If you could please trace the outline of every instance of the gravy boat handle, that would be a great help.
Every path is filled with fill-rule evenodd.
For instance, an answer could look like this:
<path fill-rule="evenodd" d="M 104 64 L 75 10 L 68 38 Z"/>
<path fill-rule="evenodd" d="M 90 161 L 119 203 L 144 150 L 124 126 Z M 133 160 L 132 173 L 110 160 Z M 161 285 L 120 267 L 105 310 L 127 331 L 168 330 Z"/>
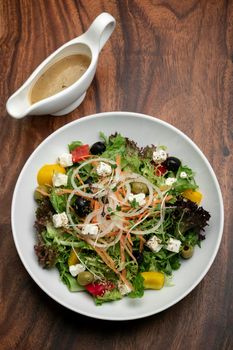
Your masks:
<path fill-rule="evenodd" d="M 115 27 L 116 23 L 115 18 L 108 13 L 104 12 L 97 16 L 96 18 L 92 23 L 87 31 L 84 33 L 85 39 L 95 45 L 98 43 L 99 45 L 99 51 L 101 51 L 103 47 L 111 35 Z"/>

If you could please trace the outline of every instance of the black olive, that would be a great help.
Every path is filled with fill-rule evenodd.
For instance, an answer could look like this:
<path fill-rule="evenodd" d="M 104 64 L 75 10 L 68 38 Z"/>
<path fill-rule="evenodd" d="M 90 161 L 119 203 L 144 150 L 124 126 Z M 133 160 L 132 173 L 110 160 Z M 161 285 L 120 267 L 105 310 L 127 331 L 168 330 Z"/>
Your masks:
<path fill-rule="evenodd" d="M 93 182 L 91 178 L 92 177 L 88 177 L 84 182 L 86 184 L 91 185 Z"/>
<path fill-rule="evenodd" d="M 97 142 L 93 144 L 90 149 L 91 154 L 96 155 L 102 154 L 106 149 L 106 147 L 104 143 L 102 142 Z"/>
<path fill-rule="evenodd" d="M 134 252 L 133 254 L 136 259 L 138 264 L 141 264 L 143 261 L 143 254 L 139 252 Z"/>
<path fill-rule="evenodd" d="M 166 166 L 167 170 L 172 171 L 176 173 L 178 170 L 181 164 L 181 162 L 178 158 L 174 157 L 168 157 L 164 163 L 162 163 Z"/>
<path fill-rule="evenodd" d="M 76 212 L 80 217 L 84 217 L 89 214 L 91 210 L 90 201 L 82 197 L 78 196 L 74 204 L 74 208 Z"/>

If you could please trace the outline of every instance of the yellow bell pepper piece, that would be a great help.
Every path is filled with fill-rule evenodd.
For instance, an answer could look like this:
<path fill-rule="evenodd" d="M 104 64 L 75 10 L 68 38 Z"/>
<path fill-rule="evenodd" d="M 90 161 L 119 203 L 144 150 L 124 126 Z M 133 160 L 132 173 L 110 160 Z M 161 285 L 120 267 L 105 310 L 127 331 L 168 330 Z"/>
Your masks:
<path fill-rule="evenodd" d="M 52 185 L 52 178 L 55 172 L 65 174 L 66 172 L 65 168 L 61 166 L 58 164 L 45 164 L 38 172 L 37 177 L 37 181 L 39 185 Z"/>
<path fill-rule="evenodd" d="M 194 191 L 190 189 L 186 190 L 182 193 L 182 195 L 185 199 L 186 198 L 199 205 L 201 202 L 203 196 L 201 192 L 197 191 Z"/>
<path fill-rule="evenodd" d="M 146 289 L 153 289 L 157 290 L 161 289 L 164 285 L 165 277 L 164 273 L 152 271 L 148 271 L 150 272 L 142 272 L 141 274 L 144 279 L 144 283 L 143 281 L 144 287 Z"/>
<path fill-rule="evenodd" d="M 68 259 L 68 266 L 71 266 L 77 264 L 79 261 L 77 256 L 74 250 L 75 249 L 71 249 L 70 255 Z"/>

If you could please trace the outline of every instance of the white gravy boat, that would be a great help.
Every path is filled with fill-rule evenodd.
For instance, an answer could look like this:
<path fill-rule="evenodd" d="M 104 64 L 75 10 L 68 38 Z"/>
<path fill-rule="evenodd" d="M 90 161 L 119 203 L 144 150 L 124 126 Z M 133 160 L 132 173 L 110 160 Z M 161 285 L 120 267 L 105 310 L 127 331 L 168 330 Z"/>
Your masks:
<path fill-rule="evenodd" d="M 85 98 L 86 92 L 94 77 L 98 61 L 99 53 L 111 35 L 115 27 L 115 20 L 109 13 L 102 13 L 95 19 L 87 31 L 80 36 L 66 43 L 55 51 L 40 64 L 26 81 L 8 100 L 6 105 L 7 111 L 12 117 L 19 119 L 29 115 L 40 115 L 49 114 L 57 116 L 69 113 L 79 106 Z M 89 56 L 91 60 L 91 63 L 85 72 L 75 83 L 58 93 L 54 95 L 41 100 L 33 104 L 30 101 L 30 93 L 32 88 L 40 76 L 50 67 L 56 62 L 65 57 L 76 54 L 81 54 Z"/>

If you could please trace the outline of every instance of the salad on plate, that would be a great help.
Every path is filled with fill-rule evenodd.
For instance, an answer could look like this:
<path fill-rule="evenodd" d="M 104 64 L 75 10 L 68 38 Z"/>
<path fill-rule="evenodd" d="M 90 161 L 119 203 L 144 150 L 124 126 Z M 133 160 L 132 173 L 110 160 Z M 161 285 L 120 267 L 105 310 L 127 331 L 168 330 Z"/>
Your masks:
<path fill-rule="evenodd" d="M 126 296 L 133 298 L 142 297 L 146 289 L 159 290 L 171 284 L 172 273 L 179 268 L 183 260 L 195 258 L 195 249 L 201 246 L 201 241 L 205 238 L 204 230 L 211 216 L 201 205 L 202 195 L 195 180 L 193 170 L 174 155 L 164 146 L 152 145 L 141 148 L 132 140 L 117 133 L 107 137 L 100 131 L 100 140 L 91 145 L 76 141 L 71 142 L 65 152 L 59 155 L 55 164 L 46 164 L 38 171 L 37 178 L 38 186 L 35 190 L 34 196 L 37 203 L 35 227 L 38 238 L 34 248 L 40 264 L 43 268 L 57 268 L 61 279 L 71 292 L 83 291 L 92 296 L 97 305 L 110 301 L 119 300 Z"/>

